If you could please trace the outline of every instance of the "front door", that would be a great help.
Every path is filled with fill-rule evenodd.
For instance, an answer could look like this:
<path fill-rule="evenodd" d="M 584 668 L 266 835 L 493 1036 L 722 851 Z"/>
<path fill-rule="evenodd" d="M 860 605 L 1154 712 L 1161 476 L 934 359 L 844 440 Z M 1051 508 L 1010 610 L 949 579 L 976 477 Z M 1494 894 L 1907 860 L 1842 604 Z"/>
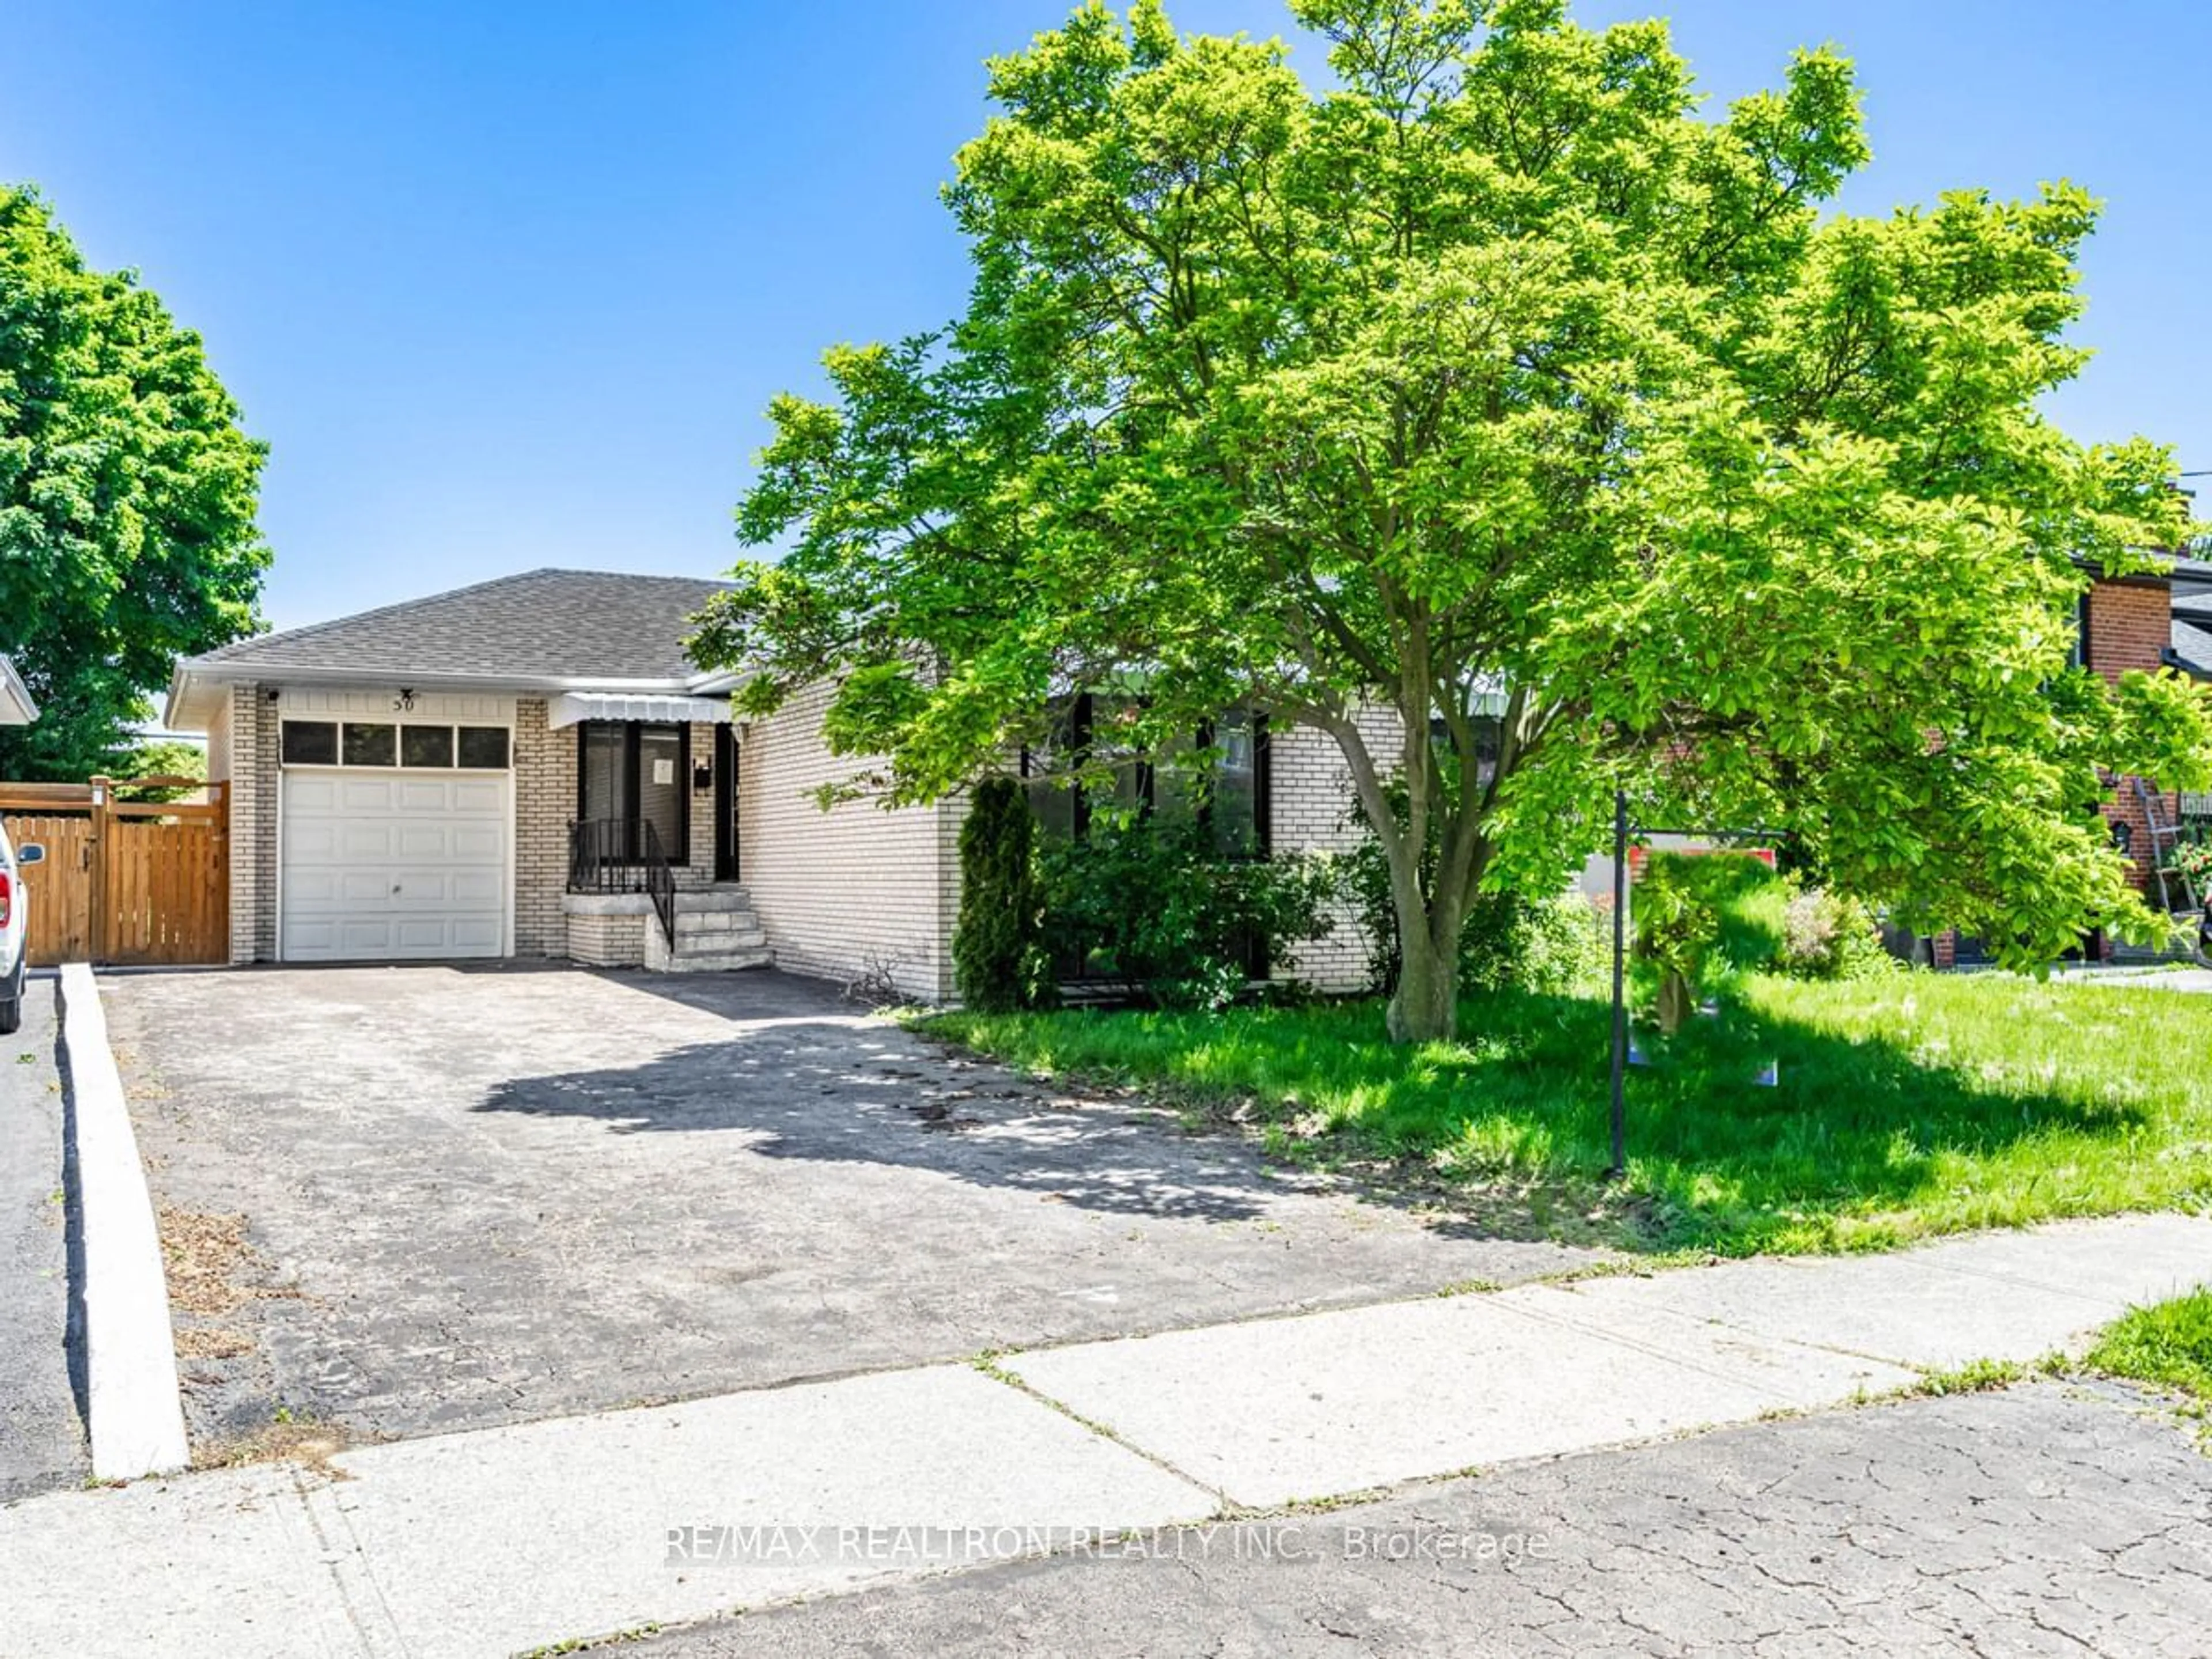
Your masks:
<path fill-rule="evenodd" d="M 740 880 L 738 813 L 738 747 L 735 728 L 729 723 L 716 725 L 714 769 L 715 804 L 715 881 L 734 883 Z"/>

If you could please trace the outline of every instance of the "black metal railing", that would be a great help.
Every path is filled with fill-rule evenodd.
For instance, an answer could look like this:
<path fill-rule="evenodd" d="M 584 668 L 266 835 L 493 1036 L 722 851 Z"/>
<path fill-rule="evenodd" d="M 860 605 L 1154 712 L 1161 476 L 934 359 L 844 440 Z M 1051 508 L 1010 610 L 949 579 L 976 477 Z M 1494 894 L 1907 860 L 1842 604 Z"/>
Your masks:
<path fill-rule="evenodd" d="M 568 889 L 572 893 L 616 894 L 644 893 L 650 897 L 665 935 L 672 949 L 675 937 L 674 908 L 676 887 L 672 869 L 655 827 L 650 822 L 624 819 L 598 819 L 573 822 L 570 825 Z"/>

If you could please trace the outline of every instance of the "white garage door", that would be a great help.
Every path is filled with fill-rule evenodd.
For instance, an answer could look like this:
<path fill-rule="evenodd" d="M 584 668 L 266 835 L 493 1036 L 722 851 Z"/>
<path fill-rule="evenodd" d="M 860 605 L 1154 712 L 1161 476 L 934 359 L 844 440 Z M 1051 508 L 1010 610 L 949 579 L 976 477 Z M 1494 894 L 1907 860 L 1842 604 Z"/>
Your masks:
<path fill-rule="evenodd" d="M 281 833 L 280 955 L 284 961 L 351 960 L 496 957 L 504 954 L 511 819 L 507 776 L 458 776 L 336 769 L 283 773 Z"/>

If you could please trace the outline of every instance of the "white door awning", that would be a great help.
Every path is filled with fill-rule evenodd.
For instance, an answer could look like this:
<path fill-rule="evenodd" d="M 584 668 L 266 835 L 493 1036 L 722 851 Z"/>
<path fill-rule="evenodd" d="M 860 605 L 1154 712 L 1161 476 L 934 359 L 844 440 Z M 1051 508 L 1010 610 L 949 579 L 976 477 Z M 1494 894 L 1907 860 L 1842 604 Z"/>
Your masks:
<path fill-rule="evenodd" d="M 659 723 L 727 723 L 731 717 L 730 705 L 726 700 L 678 695 L 651 695 L 624 693 L 568 692 L 553 698 L 549 708 L 549 726 L 556 729 L 588 720 L 639 721 Z"/>

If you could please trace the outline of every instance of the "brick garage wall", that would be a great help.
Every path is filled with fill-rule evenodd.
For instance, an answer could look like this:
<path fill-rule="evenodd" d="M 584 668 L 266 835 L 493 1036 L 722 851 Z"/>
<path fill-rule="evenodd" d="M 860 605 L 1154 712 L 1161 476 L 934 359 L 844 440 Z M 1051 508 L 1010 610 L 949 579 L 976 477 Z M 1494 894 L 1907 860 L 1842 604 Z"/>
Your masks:
<path fill-rule="evenodd" d="M 811 796 L 816 787 L 866 773 L 868 763 L 831 757 L 820 734 L 830 689 L 821 685 L 804 690 L 775 716 L 753 723 L 740 737 L 740 871 L 778 966 L 799 974 L 852 980 L 878 966 L 887 968 L 902 994 L 933 1001 L 951 995 L 950 921 L 958 902 L 957 854 L 957 810 L 951 805 L 884 810 L 869 800 L 847 801 L 823 813 Z"/>
<path fill-rule="evenodd" d="M 1270 830 L 1272 848 L 1279 855 L 1310 851 L 1345 852 L 1359 842 L 1358 806 L 1348 764 L 1336 740 L 1328 732 L 1274 720 L 1270 724 Z M 1368 936 L 1348 903 L 1338 902 L 1328 934 L 1297 948 L 1276 972 L 1279 977 L 1303 980 L 1324 993 L 1358 992 L 1369 986 Z M 1394 710 L 1370 708 L 1362 711 L 1357 721 L 1379 769 L 1387 775 L 1396 770 L 1403 727 Z"/>
<path fill-rule="evenodd" d="M 577 727 L 549 728 L 546 700 L 525 696 L 515 703 L 513 763 L 516 824 L 514 954 L 524 957 L 559 957 L 568 952 L 568 921 L 561 904 L 567 884 L 568 827 L 574 814 L 577 784 Z"/>
<path fill-rule="evenodd" d="M 275 959 L 276 918 L 279 711 L 271 686 L 247 684 L 230 689 L 228 710 L 216 720 L 226 730 L 221 747 L 230 787 L 229 811 L 230 960 L 236 964 Z M 216 746 L 211 737 L 211 757 Z"/>

